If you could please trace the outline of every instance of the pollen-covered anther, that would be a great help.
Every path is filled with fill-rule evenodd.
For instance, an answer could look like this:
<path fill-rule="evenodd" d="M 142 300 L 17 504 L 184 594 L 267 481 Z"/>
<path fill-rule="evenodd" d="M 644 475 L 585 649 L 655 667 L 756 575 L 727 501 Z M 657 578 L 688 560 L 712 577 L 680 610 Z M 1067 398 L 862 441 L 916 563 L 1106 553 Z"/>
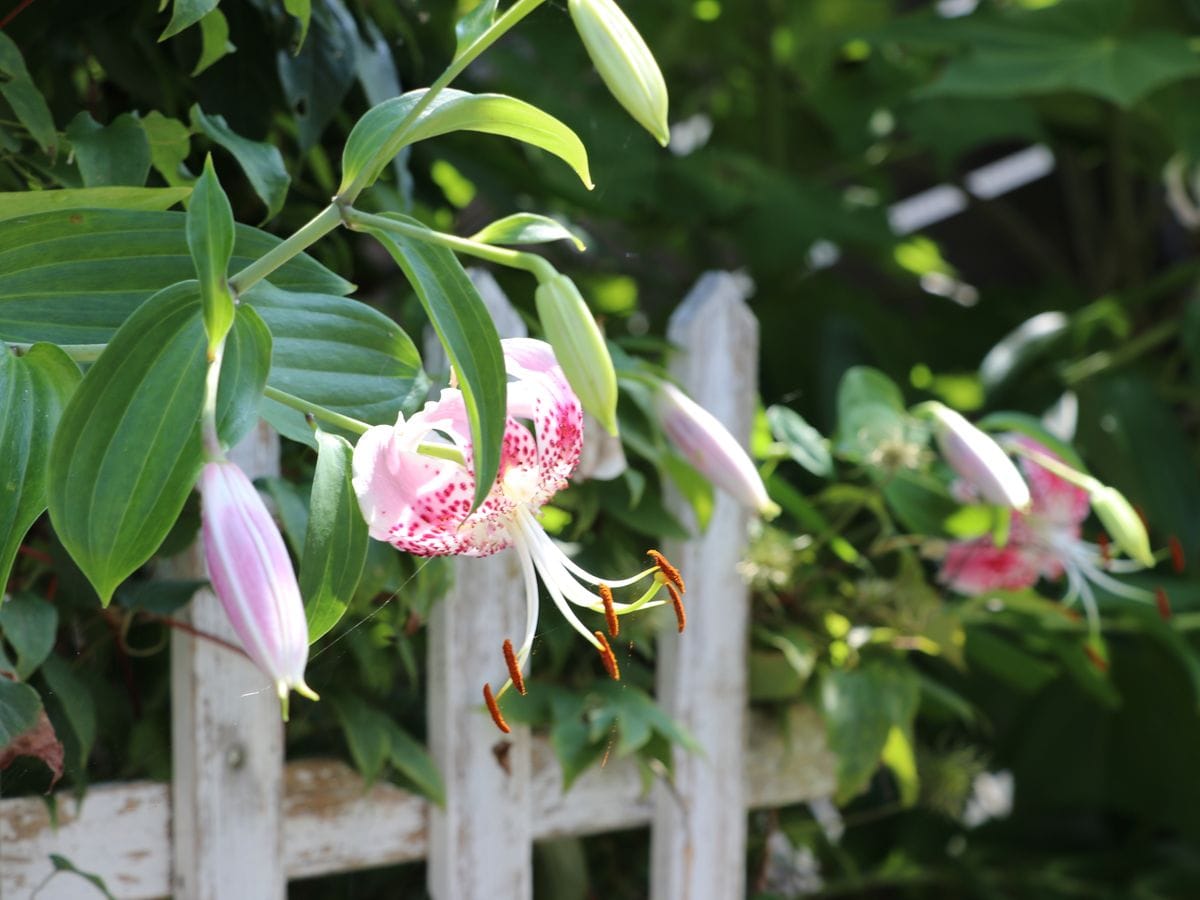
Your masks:
<path fill-rule="evenodd" d="M 1182 574 L 1186 566 L 1186 560 L 1182 545 L 1179 539 L 1176 535 L 1169 535 L 1169 546 L 1173 569 L 1178 574 Z"/>
<path fill-rule="evenodd" d="M 594 633 L 601 646 L 598 648 L 602 662 L 608 674 L 615 680 L 620 680 L 620 673 L 618 664 L 615 656 L 604 633 L 600 631 L 595 631 Z"/>
<path fill-rule="evenodd" d="M 1164 588 L 1160 587 L 1156 588 L 1155 597 L 1157 609 L 1160 616 L 1164 621 L 1169 620 L 1172 616 L 1172 612 L 1168 596 Z"/>
<path fill-rule="evenodd" d="M 682 596 L 686 592 L 685 583 L 678 569 L 673 566 L 660 551 L 652 549 L 647 551 L 647 555 L 653 560 L 664 579 L 674 585 Z"/>
<path fill-rule="evenodd" d="M 506 639 L 503 645 L 503 652 L 505 660 L 513 685 L 521 695 L 526 695 L 526 690 L 523 675 L 512 644 L 512 640 Z"/>
<path fill-rule="evenodd" d="M 604 612 L 609 633 L 614 638 L 618 637 L 620 632 L 620 625 L 619 618 L 616 612 L 611 589 L 604 583 L 598 585 L 598 591 L 604 607 Z"/>
<path fill-rule="evenodd" d="M 685 630 L 687 619 L 686 611 L 681 597 L 679 593 L 675 588 L 673 584 L 669 583 L 665 585 L 671 598 L 673 607 L 677 621 L 678 628 L 678 632 L 681 633 Z"/>
<path fill-rule="evenodd" d="M 490 684 L 485 683 L 483 690 L 483 696 L 489 712 L 496 726 L 505 734 L 511 733 L 511 729 L 505 720 L 501 713 L 497 702 L 491 690 Z"/>
<path fill-rule="evenodd" d="M 1098 537 L 1097 541 L 1100 551 L 1103 563 L 1106 567 L 1112 561 L 1111 546 L 1110 541 L 1106 533 L 1101 532 Z"/>

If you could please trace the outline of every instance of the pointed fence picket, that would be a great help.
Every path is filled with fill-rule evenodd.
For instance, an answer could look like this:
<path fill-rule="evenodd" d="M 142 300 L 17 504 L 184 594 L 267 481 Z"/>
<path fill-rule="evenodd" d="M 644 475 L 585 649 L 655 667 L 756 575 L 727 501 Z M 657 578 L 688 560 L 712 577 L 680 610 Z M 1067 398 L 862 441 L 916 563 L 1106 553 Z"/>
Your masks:
<path fill-rule="evenodd" d="M 174 782 L 93 785 L 82 803 L 65 794 L 58 796 L 56 826 L 40 798 L 0 799 L 0 898 L 28 899 L 52 872 L 51 853 L 101 877 L 119 900 L 238 898 L 280 900 L 289 880 L 428 859 L 428 884 L 433 900 L 529 900 L 533 891 L 532 842 L 651 825 L 651 897 L 655 900 L 736 900 L 744 891 L 746 811 L 827 797 L 834 790 L 833 765 L 819 720 L 810 710 L 797 709 L 785 729 L 747 714 L 745 665 L 748 594 L 734 570 L 745 541 L 746 514 L 719 493 L 707 531 L 668 550 L 688 578 L 689 628 L 679 637 L 669 615 L 659 650 L 659 701 L 691 731 L 702 747 L 698 754 L 676 752 L 674 785 L 645 795 L 635 763 L 621 758 L 583 775 L 564 796 L 557 762 L 547 741 L 518 726 L 501 736 L 484 711 L 479 688 L 503 675 L 502 640 L 521 633 L 522 579 L 513 554 L 455 562 L 456 585 L 430 618 L 428 692 L 430 747 L 447 783 L 444 810 L 385 782 L 368 787 L 343 762 L 306 759 L 285 764 L 275 698 L 252 666 L 220 647 L 179 634 L 173 639 Z M 672 373 L 742 441 L 748 436 L 755 384 L 758 328 L 745 303 L 746 285 L 728 272 L 704 276 L 672 318 L 668 335 L 680 348 Z M 265 428 L 239 448 L 242 465 L 254 476 L 277 472 L 277 446 Z M 520 320 L 489 275 L 472 275 L 505 335 L 521 334 Z M 192 623 L 205 631 L 228 634 L 212 595 L 202 590 L 192 605 Z M 88 900 L 99 895 L 84 879 L 59 874 L 40 897 Z M 203 575 L 196 552 L 172 564 L 174 577 Z"/>

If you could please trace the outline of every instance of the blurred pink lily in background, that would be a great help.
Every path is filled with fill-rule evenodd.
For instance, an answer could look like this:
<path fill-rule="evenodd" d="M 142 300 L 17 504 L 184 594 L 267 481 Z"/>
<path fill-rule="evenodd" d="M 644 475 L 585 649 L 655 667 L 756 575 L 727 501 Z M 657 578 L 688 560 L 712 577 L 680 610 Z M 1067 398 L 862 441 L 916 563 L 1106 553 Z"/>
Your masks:
<path fill-rule="evenodd" d="M 509 382 L 507 386 L 507 421 L 498 478 L 483 503 L 472 513 L 475 479 L 467 413 L 462 393 L 452 386 L 407 420 L 402 415 L 395 426 L 375 426 L 362 435 L 353 454 L 353 484 L 371 536 L 412 554 L 487 556 L 512 546 L 521 556 L 526 590 L 526 629 L 518 648 L 505 641 L 504 652 L 510 678 L 494 696 L 487 684 L 483 694 L 497 726 L 508 730 L 495 702 L 512 685 L 524 694 L 524 669 L 530 653 L 538 622 L 538 575 L 564 619 L 598 651 L 610 676 L 619 677 L 616 660 L 604 632 L 590 630 L 573 611 L 574 606 L 605 614 L 611 636 L 619 631 L 618 616 L 663 603 L 654 599 L 664 585 L 677 602 L 684 584 L 672 566 L 651 550 L 655 565 L 626 579 L 604 580 L 579 567 L 555 544 L 537 521 L 537 511 L 565 486 L 580 459 L 584 421 L 580 402 L 569 386 L 549 344 L 534 339 L 518 338 L 501 341 Z M 650 578 L 649 588 L 635 601 L 621 604 L 612 600 L 612 590 L 633 585 Z"/>
<path fill-rule="evenodd" d="M 198 483 L 202 501 L 202 526 L 205 555 L 211 584 L 249 658 L 270 678 L 280 698 L 284 720 L 288 719 L 288 700 L 291 689 L 312 700 L 318 697 L 303 680 L 308 654 L 308 631 L 304 608 L 294 569 L 281 535 L 257 490 L 239 466 L 227 460 L 206 462 Z"/>
<path fill-rule="evenodd" d="M 1063 602 L 1081 601 L 1094 628 L 1098 620 L 1094 586 L 1138 602 L 1154 603 L 1154 594 L 1113 578 L 1109 573 L 1128 573 L 1148 568 L 1143 560 L 1114 558 L 1106 547 L 1082 539 L 1082 524 L 1088 517 L 1093 498 L 1088 491 L 1050 470 L 1052 463 L 1066 468 L 1059 457 L 1039 443 L 1022 435 L 1010 438 L 1012 444 L 1029 452 L 1018 461 L 1031 497 L 1028 511 L 1013 510 L 1007 543 L 998 547 L 990 535 L 970 540 L 951 542 L 942 561 L 938 580 L 960 594 L 977 595 L 993 590 L 1020 590 L 1032 587 L 1041 579 L 1058 580 L 1066 576 L 1069 588 Z M 977 490 L 963 481 L 955 489 L 968 500 Z M 1045 467 L 1029 456 L 1045 459 Z"/>

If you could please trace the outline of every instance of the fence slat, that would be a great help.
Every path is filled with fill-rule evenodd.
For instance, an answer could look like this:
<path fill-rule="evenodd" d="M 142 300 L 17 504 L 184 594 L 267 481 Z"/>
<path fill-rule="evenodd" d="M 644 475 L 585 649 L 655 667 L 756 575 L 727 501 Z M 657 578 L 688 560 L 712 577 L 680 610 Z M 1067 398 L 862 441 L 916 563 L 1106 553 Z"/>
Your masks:
<path fill-rule="evenodd" d="M 519 560 L 511 550 L 487 559 L 455 560 L 455 586 L 435 607 L 429 622 L 428 703 L 430 750 L 446 781 L 447 808 L 430 810 L 428 886 L 434 900 L 527 900 L 532 897 L 532 829 L 530 811 L 530 740 L 528 729 L 513 724 L 512 735 L 501 735 L 483 708 L 481 686 L 488 680 L 497 690 L 506 676 L 501 649 L 505 637 L 518 641 L 523 630 L 523 584 Z M 525 326 L 491 275 L 474 269 L 470 274 L 503 338 L 526 336 Z M 436 353 L 426 340 L 426 359 L 436 358 Z"/>
<path fill-rule="evenodd" d="M 248 660 L 220 646 L 176 630 L 172 634 L 172 716 L 173 780 L 172 785 L 173 891 L 177 900 L 224 900 L 240 897 L 283 900 L 286 890 L 282 848 L 283 732 L 277 696 L 265 676 Z M 278 474 L 278 436 L 263 422 L 230 454 L 252 478 Z M 201 590 L 192 600 L 189 620 L 196 629 L 238 642 L 219 602 L 209 590 Z M 166 567 L 174 577 L 206 578 L 202 549 L 198 542 L 185 554 Z"/>
<path fill-rule="evenodd" d="M 691 731 L 702 747 L 701 755 L 675 750 L 675 790 L 657 789 L 651 846 L 651 896 L 657 900 L 732 900 L 743 896 L 745 879 L 746 798 L 742 775 L 745 758 L 747 589 L 735 569 L 745 545 L 746 513 L 729 497 L 718 490 L 710 524 L 703 534 L 668 548 L 668 554 L 687 581 L 688 627 L 684 635 L 675 634 L 674 621 L 660 638 L 657 673 L 657 697 L 666 710 Z M 672 362 L 672 372 L 693 397 L 743 442 L 748 437 L 754 408 L 758 338 L 757 323 L 746 304 L 744 283 L 729 273 L 706 273 L 671 318 L 667 337 L 682 350 Z M 675 497 L 672 508 L 678 515 L 689 516 L 686 504 Z"/>

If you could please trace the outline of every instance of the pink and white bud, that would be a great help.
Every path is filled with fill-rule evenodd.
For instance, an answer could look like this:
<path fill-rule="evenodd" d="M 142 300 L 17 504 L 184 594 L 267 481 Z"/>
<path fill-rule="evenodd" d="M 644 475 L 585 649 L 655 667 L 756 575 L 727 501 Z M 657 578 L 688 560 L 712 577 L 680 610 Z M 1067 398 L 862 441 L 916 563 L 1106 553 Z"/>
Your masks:
<path fill-rule="evenodd" d="M 664 432 L 691 465 L 716 486 L 724 490 L 740 503 L 768 519 L 778 514 L 780 508 L 771 501 L 755 466 L 743 447 L 718 419 L 670 383 L 662 382 L 656 395 L 656 407 Z"/>
<path fill-rule="evenodd" d="M 199 482 L 202 505 L 203 542 L 210 581 L 247 655 L 271 680 L 279 695 L 286 721 L 290 689 L 312 699 L 318 699 L 303 679 L 308 655 L 308 629 L 300 590 L 283 538 L 256 489 L 242 470 L 234 463 L 224 460 L 205 463 Z"/>
<path fill-rule="evenodd" d="M 939 403 L 930 403 L 924 406 L 935 422 L 934 433 L 943 457 L 953 470 L 965 481 L 976 489 L 986 502 L 1019 510 L 1027 510 L 1031 502 L 1030 490 L 1016 465 L 995 440 L 955 411 Z"/>

